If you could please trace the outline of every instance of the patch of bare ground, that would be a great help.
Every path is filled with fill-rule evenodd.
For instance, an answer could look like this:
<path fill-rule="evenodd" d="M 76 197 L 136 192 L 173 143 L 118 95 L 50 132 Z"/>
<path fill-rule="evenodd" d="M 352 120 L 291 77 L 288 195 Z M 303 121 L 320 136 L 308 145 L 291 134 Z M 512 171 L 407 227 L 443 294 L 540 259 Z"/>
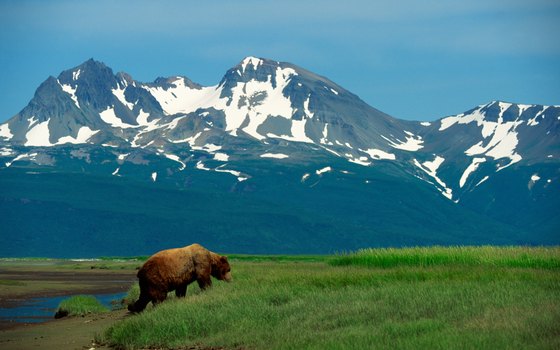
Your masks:
<path fill-rule="evenodd" d="M 87 349 L 111 349 L 105 345 L 95 344 L 95 338 L 96 334 L 101 334 L 105 329 L 118 320 L 128 317 L 128 312 L 124 310 L 119 310 L 101 314 L 93 315 L 89 315 L 82 317 L 71 317 L 39 324 L 26 324 L 16 328 L 0 331 L 0 349 L 21 350 L 39 348 L 43 350 L 78 349 L 80 350 Z"/>

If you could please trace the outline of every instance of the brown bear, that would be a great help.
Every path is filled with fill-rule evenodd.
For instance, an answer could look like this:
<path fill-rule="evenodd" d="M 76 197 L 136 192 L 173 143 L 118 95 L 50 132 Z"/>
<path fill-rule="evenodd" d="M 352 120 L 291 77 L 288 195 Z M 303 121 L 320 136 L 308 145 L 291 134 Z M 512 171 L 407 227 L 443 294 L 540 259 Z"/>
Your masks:
<path fill-rule="evenodd" d="M 165 300 L 168 292 L 175 290 L 176 297 L 185 297 L 188 285 L 196 280 L 202 290 L 212 286 L 211 276 L 228 282 L 232 280 L 229 263 L 226 256 L 221 256 L 206 249 L 197 243 L 185 247 L 160 251 L 149 258 L 140 269 L 137 274 L 140 287 L 140 297 L 135 303 L 128 306 L 128 310 L 132 312 L 141 312 L 151 300 L 154 305 Z"/>

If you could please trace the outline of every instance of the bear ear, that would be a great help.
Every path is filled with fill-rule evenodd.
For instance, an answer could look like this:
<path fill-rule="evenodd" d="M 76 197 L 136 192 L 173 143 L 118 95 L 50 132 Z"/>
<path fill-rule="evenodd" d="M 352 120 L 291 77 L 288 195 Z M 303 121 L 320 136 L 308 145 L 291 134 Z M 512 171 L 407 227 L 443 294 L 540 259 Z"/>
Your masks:
<path fill-rule="evenodd" d="M 226 263 L 228 263 L 228 260 L 226 256 L 221 256 L 220 258 L 221 262 Z"/>

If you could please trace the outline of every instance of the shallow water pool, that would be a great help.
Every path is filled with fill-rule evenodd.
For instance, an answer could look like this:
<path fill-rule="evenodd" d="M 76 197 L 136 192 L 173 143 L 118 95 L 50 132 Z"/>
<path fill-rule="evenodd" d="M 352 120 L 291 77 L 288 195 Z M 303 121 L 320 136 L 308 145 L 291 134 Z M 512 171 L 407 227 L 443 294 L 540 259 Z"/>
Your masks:
<path fill-rule="evenodd" d="M 34 298 L 14 307 L 0 308 L 0 321 L 8 322 L 31 323 L 44 322 L 53 319 L 59 305 L 62 300 L 69 298 L 74 295 L 67 295 L 65 296 L 60 296 L 40 298 Z M 93 294 L 101 303 L 110 309 L 112 308 L 111 301 L 119 301 L 127 294 L 122 292 L 121 293 L 103 294 Z"/>

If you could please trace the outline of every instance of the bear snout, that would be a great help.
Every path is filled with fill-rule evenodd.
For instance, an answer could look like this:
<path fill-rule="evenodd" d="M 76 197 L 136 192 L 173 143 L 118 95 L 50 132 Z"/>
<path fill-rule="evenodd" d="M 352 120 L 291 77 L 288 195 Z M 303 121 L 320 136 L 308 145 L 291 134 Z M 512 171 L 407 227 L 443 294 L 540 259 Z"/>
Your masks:
<path fill-rule="evenodd" d="M 228 272 L 224 275 L 223 280 L 227 282 L 232 282 L 233 278 L 232 277 L 231 272 Z"/>

